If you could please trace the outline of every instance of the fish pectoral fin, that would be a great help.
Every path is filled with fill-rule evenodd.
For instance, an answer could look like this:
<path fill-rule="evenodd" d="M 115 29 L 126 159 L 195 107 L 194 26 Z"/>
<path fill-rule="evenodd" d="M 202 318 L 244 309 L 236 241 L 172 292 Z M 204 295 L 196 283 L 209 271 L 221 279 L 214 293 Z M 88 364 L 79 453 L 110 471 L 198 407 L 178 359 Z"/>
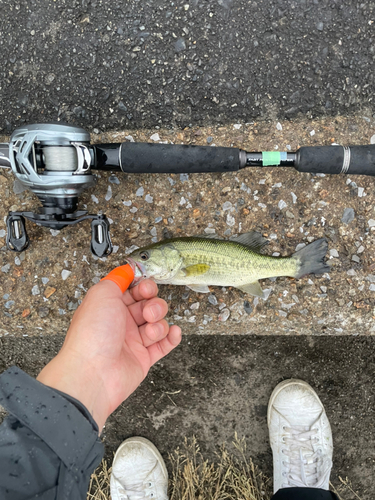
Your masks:
<path fill-rule="evenodd" d="M 258 281 L 251 283 L 238 287 L 236 287 L 245 293 L 262 298 L 264 297 L 264 294 L 262 289 Z"/>
<path fill-rule="evenodd" d="M 196 264 L 188 266 L 182 269 L 182 270 L 185 274 L 186 277 L 191 276 L 198 276 L 204 274 L 210 269 L 210 265 L 201 263 L 197 264 Z"/>
<path fill-rule="evenodd" d="M 248 247 L 252 250 L 259 253 L 263 246 L 267 244 L 268 240 L 263 237 L 259 232 L 253 231 L 249 231 L 251 232 L 244 233 L 234 238 L 230 238 L 230 241 L 233 241 L 239 243 Z"/>
<path fill-rule="evenodd" d="M 201 293 L 209 293 L 210 291 L 209 287 L 206 285 L 192 284 L 194 285 L 187 285 L 188 288 L 196 292 Z"/>

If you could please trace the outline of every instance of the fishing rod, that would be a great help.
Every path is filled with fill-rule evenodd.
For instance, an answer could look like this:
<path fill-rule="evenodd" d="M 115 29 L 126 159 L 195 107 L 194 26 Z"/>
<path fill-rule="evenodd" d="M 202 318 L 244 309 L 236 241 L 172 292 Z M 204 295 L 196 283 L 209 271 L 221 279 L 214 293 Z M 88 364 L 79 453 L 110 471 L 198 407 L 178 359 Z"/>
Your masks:
<path fill-rule="evenodd" d="M 0 167 L 11 168 L 15 176 L 23 185 L 37 195 L 42 205 L 37 212 L 17 211 L 9 212 L 7 219 L 7 248 L 20 253 L 30 245 L 25 224 L 25 218 L 39 225 L 58 230 L 85 220 L 91 220 L 91 252 L 99 257 L 108 256 L 112 250 L 108 220 L 105 215 L 87 214 L 87 211 L 78 210 L 78 197 L 84 190 L 94 186 L 97 180 L 94 170 L 119 171 L 126 173 L 191 173 L 236 171 L 249 167 L 294 167 L 297 171 L 311 173 L 365 175 L 375 176 L 375 145 L 353 146 L 325 146 L 301 147 L 295 152 L 247 152 L 238 148 L 185 145 L 139 143 L 134 142 L 99 144 L 90 144 L 90 134 L 83 129 L 69 124 L 52 123 L 28 125 L 15 130 L 8 143 L 0 144 Z"/>

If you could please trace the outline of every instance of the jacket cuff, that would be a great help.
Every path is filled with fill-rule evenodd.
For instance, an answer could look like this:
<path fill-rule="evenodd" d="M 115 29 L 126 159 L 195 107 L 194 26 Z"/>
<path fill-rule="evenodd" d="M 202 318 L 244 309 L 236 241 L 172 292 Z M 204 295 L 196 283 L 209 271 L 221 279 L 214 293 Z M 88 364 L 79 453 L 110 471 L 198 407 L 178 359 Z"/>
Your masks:
<path fill-rule="evenodd" d="M 85 460 L 92 450 L 99 445 L 103 454 L 103 446 L 98 437 L 98 428 L 95 422 L 84 405 L 70 396 L 49 387 L 41 383 L 16 367 L 11 367 L 0 375 L 0 405 L 32 431 L 54 451 L 68 469 L 74 468 Z"/>

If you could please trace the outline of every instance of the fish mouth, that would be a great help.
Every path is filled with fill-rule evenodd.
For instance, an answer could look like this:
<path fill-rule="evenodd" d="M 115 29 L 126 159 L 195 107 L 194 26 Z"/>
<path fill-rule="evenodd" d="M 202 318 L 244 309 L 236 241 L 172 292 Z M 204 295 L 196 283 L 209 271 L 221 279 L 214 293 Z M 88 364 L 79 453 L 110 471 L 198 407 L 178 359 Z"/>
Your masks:
<path fill-rule="evenodd" d="M 146 268 L 140 263 L 129 257 L 125 260 L 130 266 L 132 269 L 134 274 L 134 278 L 130 286 L 130 288 L 135 286 L 139 284 L 142 281 L 147 278 L 146 272 Z"/>

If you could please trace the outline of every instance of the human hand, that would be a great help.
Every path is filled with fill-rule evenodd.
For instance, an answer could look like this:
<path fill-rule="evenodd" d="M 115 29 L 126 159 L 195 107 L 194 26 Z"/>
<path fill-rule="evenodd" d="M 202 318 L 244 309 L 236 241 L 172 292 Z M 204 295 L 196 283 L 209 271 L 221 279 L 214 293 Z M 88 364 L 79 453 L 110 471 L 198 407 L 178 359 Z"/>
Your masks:
<path fill-rule="evenodd" d="M 83 403 L 90 412 L 101 430 L 107 418 L 138 386 L 147 374 L 151 366 L 175 348 L 181 340 L 181 329 L 174 325 L 170 327 L 164 318 L 168 310 L 166 302 L 156 296 L 158 291 L 157 286 L 152 280 L 144 280 L 137 286 L 123 294 L 117 285 L 110 281 L 102 281 L 90 289 L 74 315 L 63 346 L 58 355 L 42 370 L 37 379 L 44 384 L 71 395 Z"/>

